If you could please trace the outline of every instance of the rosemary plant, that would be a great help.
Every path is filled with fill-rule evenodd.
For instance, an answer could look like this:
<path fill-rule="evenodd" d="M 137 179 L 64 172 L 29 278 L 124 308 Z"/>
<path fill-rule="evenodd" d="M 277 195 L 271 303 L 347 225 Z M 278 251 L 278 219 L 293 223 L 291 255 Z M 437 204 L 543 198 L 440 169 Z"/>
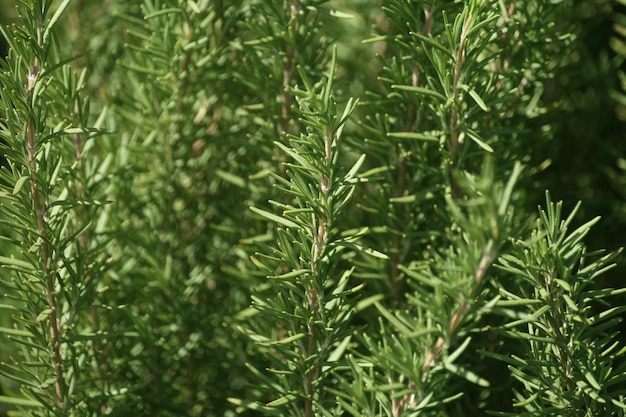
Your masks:
<path fill-rule="evenodd" d="M 515 285 L 511 291 L 499 288 L 502 298 L 496 310 L 509 318 L 508 323 L 492 330 L 498 334 L 518 340 L 523 347 L 521 355 L 504 356 L 500 354 L 485 352 L 509 364 L 513 377 L 521 383 L 521 388 L 515 388 L 515 407 L 533 415 L 576 416 L 625 415 L 624 393 L 619 384 L 624 378 L 624 362 L 616 362 L 626 353 L 626 349 L 618 342 L 614 329 L 626 306 L 611 306 L 606 300 L 625 290 L 599 289 L 593 287 L 594 279 L 614 265 L 611 261 L 618 253 L 612 253 L 598 258 L 599 253 L 588 253 L 582 240 L 598 218 L 587 222 L 568 234 L 576 209 L 566 219 L 562 219 L 562 203 L 553 204 L 548 194 L 546 208 L 540 211 L 539 224 L 528 241 L 516 243 L 514 250 L 501 258 L 499 267 L 514 277 Z M 495 415 L 519 415 L 516 413 L 498 413 Z"/>
<path fill-rule="evenodd" d="M 84 74 L 75 74 L 70 65 L 72 58 L 61 56 L 57 38 L 57 26 L 69 2 L 65 1 L 55 10 L 47 1 L 29 5 L 21 4 L 17 11 L 24 26 L 15 26 L 11 32 L 3 31 L 11 49 L 7 60 L 2 62 L 2 102 L 0 110 L 3 120 L 0 131 L 6 163 L 2 170 L 2 211 L 5 248 L 1 263 L 4 267 L 2 286 L 7 293 L 2 308 L 12 314 L 14 325 L 1 329 L 15 350 L 10 361 L 3 364 L 2 374 L 19 384 L 20 396 L 3 399 L 32 415 L 64 416 L 77 415 L 106 404 L 107 382 L 102 378 L 98 346 L 108 337 L 100 332 L 99 314 L 102 310 L 99 287 L 101 277 L 106 270 L 106 246 L 108 241 L 97 224 L 102 201 L 95 198 L 102 190 L 101 160 L 97 157 L 87 159 L 101 120 L 93 121 L 88 100 L 83 96 Z"/>
<path fill-rule="evenodd" d="M 254 212 L 277 223 L 277 246 L 255 256 L 255 263 L 267 273 L 272 281 L 271 290 L 253 298 L 254 307 L 272 318 L 273 327 L 266 326 L 252 330 L 251 337 L 266 348 L 271 360 L 270 374 L 274 374 L 276 381 L 263 377 L 272 388 L 270 395 L 275 396 L 264 409 L 274 414 L 300 416 L 333 415 L 341 412 L 328 388 L 327 380 L 350 342 L 350 319 L 354 308 L 346 301 L 359 289 L 350 283 L 352 268 L 346 268 L 343 258 L 357 247 L 358 230 L 349 231 L 341 229 L 341 221 L 358 181 L 357 174 L 365 156 L 360 157 L 350 169 L 342 168 L 343 130 L 356 102 L 349 100 L 342 114 L 338 115 L 332 93 L 335 64 L 334 58 L 326 82 L 313 86 L 302 70 L 300 75 L 304 83 L 304 89 L 291 90 L 298 101 L 301 113 L 300 124 L 307 127 L 300 135 L 287 134 L 287 144 L 276 143 L 293 162 L 286 163 L 285 172 L 287 178 L 275 175 L 280 190 L 294 199 L 294 204 L 273 203 L 281 212 L 280 216 L 254 207 Z"/>
<path fill-rule="evenodd" d="M 411 0 L 15 0 L 0 3 L 1 33 L 9 48 L 0 65 L 0 416 L 365 416 L 624 416 L 626 388 L 625 349 L 619 336 L 625 311 L 619 258 L 624 232 L 624 88 L 620 88 L 626 20 L 622 0 Z M 608 254 L 585 248 L 608 247 Z"/>

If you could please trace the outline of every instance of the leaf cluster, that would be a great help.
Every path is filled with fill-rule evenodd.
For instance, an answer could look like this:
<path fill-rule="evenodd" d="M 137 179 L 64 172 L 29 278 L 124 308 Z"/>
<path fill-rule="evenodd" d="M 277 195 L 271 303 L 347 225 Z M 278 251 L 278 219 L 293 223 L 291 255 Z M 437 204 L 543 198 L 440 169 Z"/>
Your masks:
<path fill-rule="evenodd" d="M 622 245 L 624 164 L 616 121 L 625 104 L 619 84 L 624 54 L 620 1 L 465 0 L 461 1 L 267 0 L 18 1 L 12 26 L 1 26 L 10 50 L 0 61 L 0 338 L 0 414 L 45 416 L 311 416 L 624 415 L 624 348 L 620 338 L 624 291 L 610 288 L 619 278 L 619 250 L 607 253 L 586 248 Z M 537 219 L 530 214 L 545 194 Z M 585 200 L 568 212 L 568 200 Z M 616 28 L 597 29 L 612 18 Z"/>

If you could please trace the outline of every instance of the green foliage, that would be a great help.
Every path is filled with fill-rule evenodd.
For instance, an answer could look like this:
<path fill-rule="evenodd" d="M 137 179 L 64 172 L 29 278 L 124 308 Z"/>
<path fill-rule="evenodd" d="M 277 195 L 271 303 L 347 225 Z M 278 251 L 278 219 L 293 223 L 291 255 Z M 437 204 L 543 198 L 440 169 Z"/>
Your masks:
<path fill-rule="evenodd" d="M 625 24 L 620 1 L 391 0 L 371 3 L 360 0 L 61 0 L 19 0 L 13 14 L 3 9 L 2 33 L 11 50 L 0 62 L 0 227 L 0 338 L 0 414 L 19 416 L 390 416 L 624 416 L 626 349 L 618 336 L 625 309 L 618 260 L 624 232 L 623 73 Z M 548 196 L 536 220 L 530 213 Z M 582 199 L 566 217 L 563 207 Z"/>
<path fill-rule="evenodd" d="M 98 226 L 102 206 L 107 203 L 102 194 L 102 161 L 99 157 L 87 158 L 96 136 L 102 132 L 98 127 L 102 120 L 92 120 L 88 101 L 83 97 L 84 75 L 73 72 L 70 66 L 72 60 L 59 55 L 56 27 L 68 2 L 64 2 L 56 10 L 43 3 L 33 7 L 22 6 L 17 10 L 25 26 L 15 28 L 7 38 L 11 48 L 8 60 L 2 62 L 2 112 L 4 116 L 0 131 L 6 163 L 0 174 L 4 189 L 1 193 L 5 251 L 1 262 L 6 273 L 2 285 L 8 296 L 2 309 L 11 313 L 14 325 L 2 329 L 3 335 L 12 342 L 18 356 L 5 363 L 2 374 L 20 383 L 21 397 L 7 401 L 32 415 L 50 415 L 65 416 L 72 412 L 85 413 L 105 402 L 109 393 L 107 382 L 101 375 L 101 365 L 97 347 L 105 336 L 99 332 L 98 316 L 103 304 L 98 284 L 107 264 L 105 251 L 109 241 L 104 228 Z"/>
<path fill-rule="evenodd" d="M 273 362 L 269 372 L 280 377 L 269 394 L 278 397 L 267 404 L 275 415 L 335 415 L 338 411 L 334 396 L 326 390 L 328 378 L 350 342 L 351 334 L 349 326 L 354 307 L 348 302 L 359 286 L 351 288 L 350 277 L 354 268 L 342 270 L 342 260 L 356 249 L 360 231 L 343 231 L 341 227 L 343 214 L 353 195 L 358 178 L 357 174 L 365 156 L 359 158 L 350 170 L 342 169 L 340 164 L 343 147 L 343 129 L 356 103 L 350 100 L 340 117 L 336 112 L 336 104 L 331 96 L 335 64 L 333 59 L 330 74 L 325 84 L 317 87 L 310 84 L 305 73 L 301 71 L 306 90 L 292 90 L 298 102 L 301 114 L 298 122 L 307 128 L 299 136 L 287 134 L 287 144 L 275 143 L 293 161 L 285 164 L 286 179 L 275 174 L 277 186 L 284 194 L 293 196 L 294 204 L 272 202 L 275 207 L 281 210 L 281 216 L 253 207 L 254 212 L 277 223 L 277 246 L 267 248 L 268 254 L 256 254 L 254 261 L 273 281 L 268 290 L 253 297 L 253 306 L 271 318 L 271 326 L 265 319 L 254 328 L 249 336 L 266 350 Z M 282 406 L 288 410 L 283 411 L 277 406 Z"/>
<path fill-rule="evenodd" d="M 496 311 L 513 320 L 494 330 L 498 334 L 519 341 L 523 347 L 523 356 L 506 356 L 485 352 L 509 364 L 513 375 L 522 385 L 523 389 L 515 390 L 516 407 L 523 408 L 530 415 L 553 415 L 566 416 L 623 414 L 624 394 L 619 384 L 623 379 L 624 365 L 612 369 L 613 365 L 626 351 L 620 344 L 613 330 L 620 320 L 618 316 L 624 312 L 624 306 L 610 306 L 606 299 L 624 290 L 594 289 L 592 285 L 595 278 L 615 265 L 611 263 L 615 253 L 596 259 L 598 253 L 588 253 L 582 241 L 597 218 L 582 225 L 568 235 L 568 227 L 572 221 L 576 210 L 565 219 L 561 218 L 562 204 L 553 204 L 548 195 L 546 210 L 540 212 L 539 223 L 528 241 L 517 241 L 511 253 L 501 257 L 499 266 L 514 278 L 515 284 L 511 291 L 500 289 L 502 299 L 498 302 Z M 518 415 L 510 413 L 497 415 Z"/>
<path fill-rule="evenodd" d="M 489 276 L 489 270 L 510 231 L 512 212 L 509 206 L 514 184 L 521 170 L 518 165 L 505 188 L 492 182 L 493 172 L 488 169 L 479 180 L 468 176 L 463 183 L 463 188 L 468 194 L 468 199 L 461 202 L 447 201 L 450 214 L 456 225 L 449 231 L 450 245 L 426 260 L 398 266 L 408 287 L 406 304 L 399 308 L 375 303 L 380 316 L 377 333 L 359 334 L 360 344 L 366 348 L 366 355 L 360 350 L 351 361 L 352 373 L 359 375 L 360 385 L 353 385 L 349 391 L 337 391 L 341 402 L 352 415 L 385 415 L 392 416 L 438 409 L 462 395 L 462 391 L 448 389 L 455 385 L 454 379 L 458 377 L 482 387 L 489 387 L 489 382 L 458 361 L 470 344 L 483 315 L 489 312 L 499 298 L 486 283 Z M 365 387 L 378 391 L 380 396 L 376 408 L 372 407 L 372 400 L 358 393 Z"/>

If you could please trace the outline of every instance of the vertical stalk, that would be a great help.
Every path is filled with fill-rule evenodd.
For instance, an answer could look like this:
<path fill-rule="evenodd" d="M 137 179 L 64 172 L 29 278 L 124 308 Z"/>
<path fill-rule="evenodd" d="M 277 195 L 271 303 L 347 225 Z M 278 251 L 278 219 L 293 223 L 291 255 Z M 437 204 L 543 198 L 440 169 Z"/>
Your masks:
<path fill-rule="evenodd" d="M 462 104 L 459 86 L 461 82 L 463 65 L 465 56 L 465 43 L 468 33 L 473 21 L 474 17 L 471 13 L 463 25 L 460 37 L 458 48 L 456 52 L 452 89 L 452 98 L 453 100 L 448 128 L 449 132 L 449 139 L 448 146 L 452 161 L 450 167 L 450 177 L 452 193 L 453 198 L 458 199 L 463 196 L 456 178 L 458 167 L 455 157 L 459 149 L 463 142 L 464 136 L 463 132 L 459 133 L 458 129 L 461 123 L 459 110 Z"/>
<path fill-rule="evenodd" d="M 32 110 L 28 116 L 26 132 L 26 147 L 28 155 L 28 166 L 32 198 L 36 215 L 38 238 L 41 244 L 41 272 L 45 285 L 46 299 L 51 312 L 49 318 L 52 353 L 51 357 L 55 382 L 56 397 L 53 401 L 58 410 L 69 407 L 64 402 L 65 380 L 64 382 L 61 349 L 61 342 L 62 333 L 59 314 L 59 305 L 56 296 L 56 282 L 55 275 L 49 270 L 50 256 L 50 246 L 46 222 L 47 216 L 47 205 L 42 196 L 38 187 L 37 142 Z M 29 105 L 32 105 L 34 98 L 34 90 L 37 78 L 41 70 L 41 65 L 38 57 L 36 56 L 28 76 L 27 96 Z M 38 16 L 37 29 L 37 44 L 39 48 L 43 48 L 41 16 Z"/>
<path fill-rule="evenodd" d="M 494 241 L 490 240 L 485 247 L 481 258 L 479 264 L 474 273 L 474 282 L 470 294 L 474 295 L 478 289 L 488 269 L 494 261 L 496 254 L 494 246 Z M 428 350 L 426 353 L 422 368 L 422 375 L 425 376 L 428 370 L 433 364 L 436 359 L 441 355 L 443 346 L 446 342 L 445 336 L 440 336 L 436 341 L 432 349 Z M 465 298 L 452 316 L 448 325 L 448 335 L 453 335 L 470 307 L 470 299 Z"/>
<path fill-rule="evenodd" d="M 559 297 L 554 297 L 554 285 L 552 279 L 553 274 L 552 271 L 544 275 L 544 283 L 546 291 L 548 294 L 548 302 L 550 306 L 550 314 L 554 324 L 552 326 L 554 333 L 555 344 L 558 350 L 562 373 L 563 377 L 566 381 L 568 390 L 573 393 L 576 389 L 575 382 L 572 377 L 572 359 L 569 351 L 565 347 L 569 345 L 566 343 L 567 333 L 567 322 L 564 318 L 564 314 L 559 309 Z"/>
<path fill-rule="evenodd" d="M 286 131 L 288 127 L 290 110 L 293 98 L 291 93 L 288 91 L 288 87 L 291 86 L 294 68 L 295 54 L 294 47 L 288 43 L 285 49 L 285 60 L 283 68 L 283 78 L 282 82 L 283 86 L 283 100 L 281 108 L 281 118 L 277 126 L 278 133 L 281 134 Z M 300 12 L 301 6 L 300 0 L 294 0 L 290 5 L 290 17 L 289 30 L 292 36 L 296 35 L 298 28 L 298 16 Z"/>
<path fill-rule="evenodd" d="M 311 270 L 313 278 L 312 282 L 305 288 L 308 306 L 312 315 L 318 315 L 321 307 L 319 301 L 321 295 L 317 289 L 322 287 L 315 284 L 320 277 L 318 267 L 321 255 L 324 251 L 327 244 L 328 219 L 320 217 L 317 220 L 317 229 L 314 234 L 315 237 L 312 257 Z M 319 370 L 317 366 L 312 366 L 307 372 L 305 379 L 305 393 L 307 398 L 305 405 L 305 417 L 313 417 L 313 398 L 317 387 L 315 383 L 319 375 Z M 315 347 L 317 340 L 317 330 L 314 323 L 310 321 L 307 323 L 308 337 L 308 345 L 304 355 L 305 359 L 315 354 Z M 328 201 L 330 190 L 330 179 L 326 172 L 321 174 L 320 183 L 322 193 L 321 198 L 321 202 L 325 212 L 327 212 Z M 324 142 L 325 156 L 329 167 L 332 160 L 332 136 L 326 127 L 324 134 Z"/>

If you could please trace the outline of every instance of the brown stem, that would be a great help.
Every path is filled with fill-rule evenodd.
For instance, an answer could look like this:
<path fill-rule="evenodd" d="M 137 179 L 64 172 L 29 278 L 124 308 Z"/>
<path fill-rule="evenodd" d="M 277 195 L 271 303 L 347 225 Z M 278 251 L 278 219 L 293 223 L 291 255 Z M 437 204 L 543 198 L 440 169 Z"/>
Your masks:
<path fill-rule="evenodd" d="M 65 384 L 63 374 L 61 347 L 62 333 L 59 314 L 59 305 L 56 296 L 56 280 L 54 274 L 49 270 L 50 254 L 48 231 L 46 226 L 47 220 L 46 205 L 42 198 L 38 185 L 37 171 L 38 167 L 36 152 L 37 148 L 36 135 L 32 111 L 27 120 L 26 135 L 26 145 L 28 156 L 28 164 L 30 179 L 31 193 L 36 214 L 38 238 L 41 244 L 41 269 L 42 277 L 45 283 L 46 299 L 51 312 L 49 317 L 52 352 L 51 358 L 54 372 L 56 398 L 52 399 L 59 410 L 64 408 L 64 392 Z M 27 91 L 29 104 L 33 102 L 34 87 L 41 69 L 39 59 L 35 57 L 32 68 L 29 73 Z M 37 41 L 40 48 L 42 45 L 42 26 L 41 19 L 39 19 L 37 29 Z"/>
<path fill-rule="evenodd" d="M 278 133 L 280 134 L 288 130 L 289 117 L 292 100 L 292 94 L 288 91 L 288 87 L 291 85 L 295 59 L 295 52 L 293 46 L 287 43 L 285 51 L 285 62 L 283 68 L 283 102 L 281 108 L 281 119 L 277 126 Z M 295 37 L 298 27 L 298 21 L 297 17 L 300 12 L 301 5 L 299 0 L 293 0 L 290 6 L 290 31 Z"/>
<path fill-rule="evenodd" d="M 489 267 L 493 262 L 496 255 L 494 247 L 494 243 L 491 239 L 485 247 L 484 251 L 478 266 L 474 274 L 474 282 L 471 291 L 471 295 L 476 293 Z M 470 306 L 470 302 L 466 297 L 452 316 L 448 326 L 448 335 L 454 334 Z M 431 350 L 427 352 L 422 368 L 424 375 L 427 370 L 439 356 L 445 341 L 444 337 L 440 336 Z"/>
<path fill-rule="evenodd" d="M 295 52 L 294 47 L 288 43 L 285 47 L 285 55 L 282 76 L 283 76 L 282 83 L 283 90 L 282 95 L 281 115 L 276 125 L 277 133 L 280 135 L 289 130 L 293 130 L 293 126 L 290 126 L 290 117 L 292 101 L 293 101 L 292 93 L 289 92 L 289 88 L 292 84 L 292 79 L 295 63 Z M 289 30 L 295 37 L 298 27 L 298 16 L 301 7 L 300 0 L 294 0 L 290 5 L 290 19 Z M 280 163 L 280 170 L 279 175 L 286 179 L 287 177 L 286 167 L 284 163 L 286 159 L 285 154 L 278 150 L 277 153 L 277 158 Z"/>
<path fill-rule="evenodd" d="M 474 281 L 471 291 L 471 295 L 476 293 L 489 267 L 493 262 L 496 255 L 494 246 L 494 242 L 490 240 L 485 247 L 477 268 L 474 273 Z M 425 352 L 425 358 L 422 367 L 422 381 L 425 381 L 429 370 L 435 362 L 442 354 L 447 340 L 445 335 L 441 335 L 436 340 L 432 348 Z M 458 327 L 465 316 L 471 305 L 470 298 L 465 298 L 452 316 L 448 324 L 447 338 L 451 337 L 458 329 Z M 399 402 L 393 403 L 392 401 L 393 415 L 398 416 L 408 407 L 413 407 L 418 399 L 413 392 L 412 394 L 405 394 Z M 415 383 L 411 380 L 408 384 L 409 389 L 415 391 Z"/>
<path fill-rule="evenodd" d="M 318 264 L 327 242 L 328 236 L 327 237 L 328 224 L 325 218 L 319 217 L 315 238 L 311 267 L 311 271 L 314 278 L 318 273 Z M 317 386 L 316 381 L 319 376 L 319 370 L 317 366 L 311 365 L 305 376 L 305 391 L 306 399 L 304 417 L 311 417 L 313 414 L 313 399 Z M 314 283 L 309 283 L 306 289 L 307 301 L 309 309 L 312 315 L 317 315 L 320 307 L 319 304 L 320 295 Z M 303 353 L 305 360 L 316 353 L 316 344 L 318 340 L 317 330 L 314 323 L 310 322 L 308 325 L 308 345 Z M 328 203 L 328 198 L 330 191 L 330 178 L 324 173 L 320 179 L 322 195 L 322 203 L 325 207 Z M 324 146 L 326 159 L 330 162 L 333 156 L 332 147 L 332 142 L 333 138 L 331 133 L 327 131 L 324 136 Z"/>

